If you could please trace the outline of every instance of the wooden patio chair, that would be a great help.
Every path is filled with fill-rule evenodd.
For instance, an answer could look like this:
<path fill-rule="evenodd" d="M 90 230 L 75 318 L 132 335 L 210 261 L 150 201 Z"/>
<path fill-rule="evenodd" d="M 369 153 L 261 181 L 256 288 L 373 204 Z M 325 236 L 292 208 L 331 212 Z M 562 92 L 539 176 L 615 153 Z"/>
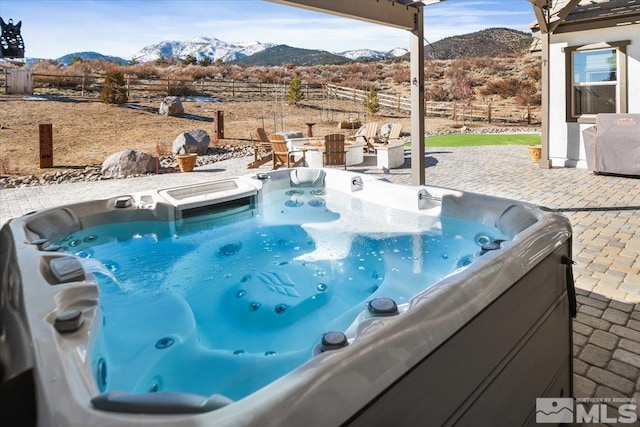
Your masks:
<path fill-rule="evenodd" d="M 378 124 L 379 123 L 375 122 L 368 123 L 356 133 L 356 142 L 361 141 L 365 143 L 364 150 L 367 152 L 375 151 L 375 146 L 373 145 L 379 141 L 377 134 L 378 130 Z"/>
<path fill-rule="evenodd" d="M 398 123 L 393 123 L 390 132 L 388 136 L 384 138 L 384 142 L 387 143 L 391 141 L 399 140 L 400 139 L 400 135 L 402 128 L 402 124 Z"/>
<path fill-rule="evenodd" d="M 253 135 L 254 134 L 250 134 L 253 146 L 254 154 L 254 161 L 249 164 L 248 167 L 249 169 L 258 167 L 272 160 L 272 146 L 266 133 L 263 128 L 258 128 L 257 133 L 258 141 L 254 140 Z"/>
<path fill-rule="evenodd" d="M 281 166 L 286 166 L 287 168 L 296 167 L 300 165 L 304 165 L 306 161 L 305 154 L 305 150 L 289 150 L 286 143 L 284 136 L 279 134 L 271 134 L 268 138 L 271 144 L 272 148 L 273 170 L 277 169 Z M 296 160 L 295 157 L 296 153 L 302 153 L 302 156 Z"/>
<path fill-rule="evenodd" d="M 345 139 L 345 134 L 328 134 L 324 138 L 323 167 L 327 165 L 344 165 L 344 169 L 346 170 L 346 160 Z"/>

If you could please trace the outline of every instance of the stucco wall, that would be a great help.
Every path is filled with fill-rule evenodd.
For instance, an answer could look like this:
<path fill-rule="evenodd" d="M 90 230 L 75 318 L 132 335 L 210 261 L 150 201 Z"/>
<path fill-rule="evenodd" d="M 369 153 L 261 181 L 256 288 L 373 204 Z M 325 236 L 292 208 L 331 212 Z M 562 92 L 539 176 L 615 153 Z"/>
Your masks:
<path fill-rule="evenodd" d="M 586 160 L 582 138 L 582 130 L 594 125 L 590 124 L 567 123 L 566 116 L 565 54 L 562 50 L 564 47 L 615 41 L 630 40 L 631 44 L 627 48 L 627 85 L 628 89 L 627 104 L 629 113 L 640 113 L 640 25 L 630 25 L 628 26 L 586 31 L 564 34 L 552 35 L 550 47 L 550 103 L 549 107 L 550 115 L 550 122 L 549 155 L 553 167 L 575 167 L 586 168 Z"/>

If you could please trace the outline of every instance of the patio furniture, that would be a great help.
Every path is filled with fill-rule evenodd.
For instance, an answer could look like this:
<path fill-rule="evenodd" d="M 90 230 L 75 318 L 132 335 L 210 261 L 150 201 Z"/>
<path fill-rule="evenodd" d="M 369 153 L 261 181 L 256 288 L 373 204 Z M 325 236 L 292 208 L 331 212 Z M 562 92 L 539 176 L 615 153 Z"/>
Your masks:
<path fill-rule="evenodd" d="M 263 128 L 258 128 L 257 131 L 258 140 L 255 142 L 252 133 L 250 136 L 253 143 L 254 157 L 254 161 L 247 166 L 249 169 L 256 168 L 272 160 L 272 146 L 266 133 Z"/>
<path fill-rule="evenodd" d="M 371 122 L 362 126 L 355 135 L 355 142 L 363 142 L 365 145 L 364 149 L 368 152 L 375 152 L 375 148 L 373 144 L 379 142 L 377 135 L 378 129 L 378 122 Z"/>
<path fill-rule="evenodd" d="M 299 138 L 288 140 L 289 148 L 293 150 L 304 150 L 305 154 L 305 162 L 308 167 L 313 168 L 323 168 L 324 137 L 313 138 Z M 345 137 L 344 149 L 346 152 L 345 158 L 346 162 L 346 166 L 358 165 L 364 163 L 364 153 L 363 148 L 365 145 L 363 142 L 347 141 L 347 137 Z"/>
<path fill-rule="evenodd" d="M 402 167 L 405 161 L 404 154 L 404 142 L 400 141 L 395 142 L 391 142 L 387 144 L 373 144 L 376 153 L 377 161 L 377 167 L 380 169 L 387 170 Z"/>
<path fill-rule="evenodd" d="M 344 134 L 328 134 L 324 138 L 323 167 L 329 165 L 344 165 L 344 169 L 346 170 L 346 158 L 347 150 L 345 150 L 345 138 Z"/>
<path fill-rule="evenodd" d="M 389 143 L 391 141 L 395 141 L 399 140 L 401 131 L 402 129 L 402 124 L 398 123 L 394 123 L 391 125 L 391 129 L 388 136 L 383 137 L 383 139 L 385 143 Z"/>
<path fill-rule="evenodd" d="M 288 168 L 295 167 L 305 164 L 305 150 L 301 150 L 289 149 L 284 136 L 280 134 L 272 134 L 268 136 L 272 146 L 273 170 L 277 169 L 281 166 L 285 166 Z M 296 153 L 303 153 L 300 158 L 296 159 Z"/>
<path fill-rule="evenodd" d="M 610 174 L 634 176 L 640 176 L 640 114 L 612 114 L 597 114 L 596 126 L 589 127 L 583 131 L 583 138 L 588 169 L 598 174 Z"/>

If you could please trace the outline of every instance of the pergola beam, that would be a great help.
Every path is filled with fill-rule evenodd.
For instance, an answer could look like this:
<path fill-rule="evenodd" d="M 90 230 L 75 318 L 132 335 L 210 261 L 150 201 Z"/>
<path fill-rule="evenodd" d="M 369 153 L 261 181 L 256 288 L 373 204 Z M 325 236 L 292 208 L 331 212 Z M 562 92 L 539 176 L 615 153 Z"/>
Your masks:
<path fill-rule="evenodd" d="M 542 34 L 548 33 L 547 10 L 551 7 L 549 0 L 527 0 L 532 4 L 534 13 L 539 27 Z"/>
<path fill-rule="evenodd" d="M 554 21 L 549 23 L 548 28 L 548 32 L 552 32 L 562 23 L 563 23 L 567 16 L 577 7 L 581 0 L 570 0 L 562 9 L 557 12 L 557 16 Z"/>
<path fill-rule="evenodd" d="M 297 7 L 306 9 L 364 21 L 377 24 L 381 24 L 401 29 L 410 31 L 414 29 L 414 17 L 418 8 L 410 5 L 406 5 L 399 2 L 390 1 L 364 0 L 266 0 L 270 2 Z"/>

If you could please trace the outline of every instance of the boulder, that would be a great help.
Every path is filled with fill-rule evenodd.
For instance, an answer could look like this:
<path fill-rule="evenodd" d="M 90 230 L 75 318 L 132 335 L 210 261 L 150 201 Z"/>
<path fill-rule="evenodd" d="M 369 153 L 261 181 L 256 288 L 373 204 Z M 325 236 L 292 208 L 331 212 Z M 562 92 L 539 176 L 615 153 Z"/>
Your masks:
<path fill-rule="evenodd" d="M 103 162 L 101 170 L 103 177 L 108 178 L 120 178 L 132 175 L 151 173 L 156 172 L 156 158 L 149 154 L 128 149 L 115 153 L 110 156 Z"/>
<path fill-rule="evenodd" d="M 172 145 L 172 154 L 180 154 L 195 153 L 199 155 L 205 155 L 207 151 L 211 139 L 207 133 L 207 132 L 201 129 L 196 129 L 189 132 L 184 132 L 177 136 Z"/>
<path fill-rule="evenodd" d="M 166 96 L 162 102 L 159 109 L 159 114 L 177 117 L 181 117 L 185 112 L 181 102 L 179 98 L 175 96 Z"/>

